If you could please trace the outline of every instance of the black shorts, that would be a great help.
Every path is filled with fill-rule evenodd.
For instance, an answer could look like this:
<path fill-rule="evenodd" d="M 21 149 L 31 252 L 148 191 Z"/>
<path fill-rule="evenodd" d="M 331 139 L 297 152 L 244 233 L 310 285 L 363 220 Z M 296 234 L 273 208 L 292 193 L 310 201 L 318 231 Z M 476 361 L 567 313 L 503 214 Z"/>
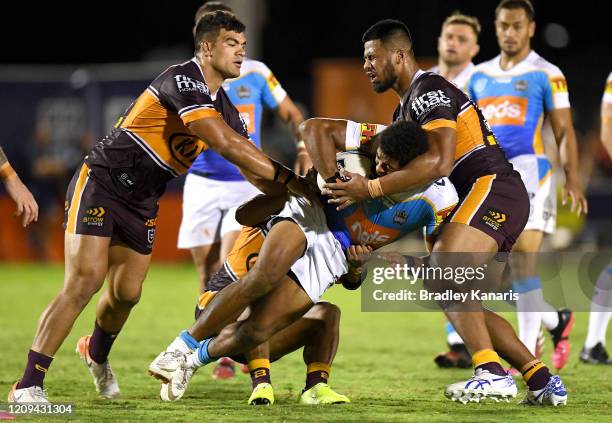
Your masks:
<path fill-rule="evenodd" d="M 157 200 L 151 201 L 151 207 L 132 206 L 127 201 L 113 193 L 102 184 L 93 178 L 87 165 L 83 164 L 75 173 L 71 181 L 66 194 L 64 228 L 69 233 L 113 238 L 111 244 L 124 244 L 139 253 L 147 255 L 151 253 L 155 236 L 157 212 L 158 212 Z"/>
<path fill-rule="evenodd" d="M 473 184 L 460 192 L 459 202 L 453 211 L 447 218 L 446 222 L 461 223 L 471 226 L 487 234 L 496 240 L 500 252 L 509 252 L 522 232 L 528 220 L 530 207 L 529 198 L 525 187 L 518 172 L 512 170 L 497 174 L 485 175 L 477 178 Z"/>

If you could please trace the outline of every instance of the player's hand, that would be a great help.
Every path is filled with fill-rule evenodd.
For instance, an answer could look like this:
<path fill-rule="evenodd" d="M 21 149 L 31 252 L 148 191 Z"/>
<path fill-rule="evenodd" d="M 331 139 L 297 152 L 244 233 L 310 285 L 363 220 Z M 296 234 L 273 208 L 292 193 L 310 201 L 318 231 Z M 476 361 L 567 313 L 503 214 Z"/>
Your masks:
<path fill-rule="evenodd" d="M 347 250 L 347 260 L 352 267 L 358 268 L 362 267 L 365 263 L 370 257 L 373 250 L 371 246 L 365 245 L 351 245 Z"/>
<path fill-rule="evenodd" d="M 581 187 L 579 182 L 575 179 L 568 177 L 562 191 L 562 204 L 566 205 L 568 196 L 569 196 L 570 200 L 570 210 L 573 214 L 574 211 L 579 216 L 582 214 L 586 215 L 588 212 L 588 204 Z"/>
<path fill-rule="evenodd" d="M 22 226 L 25 227 L 34 221 L 37 221 L 38 217 L 38 205 L 33 196 L 17 175 L 10 177 L 4 182 L 6 191 L 15 203 L 16 205 L 16 209 L 15 216 L 21 216 Z"/>
<path fill-rule="evenodd" d="M 340 211 L 359 201 L 365 200 L 371 198 L 368 189 L 368 179 L 361 175 L 342 170 L 341 175 L 351 179 L 345 182 L 328 183 L 324 185 L 323 194 L 334 197 L 327 202 L 330 204 L 334 204 L 338 206 L 336 209 Z"/>
<path fill-rule="evenodd" d="M 299 175 L 304 176 L 311 167 L 312 169 L 313 163 L 305 147 L 300 147 L 297 151 L 297 155 L 296 160 L 294 166 L 294 172 Z"/>
<path fill-rule="evenodd" d="M 307 179 L 303 177 L 297 175 L 291 179 L 287 185 L 288 190 L 295 195 L 303 197 L 309 202 L 311 206 L 318 205 L 317 190 L 316 185 L 313 185 L 313 183 Z"/>

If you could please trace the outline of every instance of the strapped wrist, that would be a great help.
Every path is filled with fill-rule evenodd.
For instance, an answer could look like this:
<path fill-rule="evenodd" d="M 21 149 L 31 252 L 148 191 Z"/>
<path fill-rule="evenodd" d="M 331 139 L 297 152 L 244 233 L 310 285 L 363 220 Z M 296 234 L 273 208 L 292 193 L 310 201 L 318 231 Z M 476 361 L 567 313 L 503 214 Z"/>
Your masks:
<path fill-rule="evenodd" d="M 384 192 L 383 192 L 380 180 L 380 178 L 377 178 L 372 180 L 368 180 L 368 191 L 371 198 L 376 198 L 384 196 Z"/>
<path fill-rule="evenodd" d="M 5 181 L 6 181 L 10 178 L 17 175 L 16 173 L 10 164 L 8 162 L 1 166 L 0 167 L 0 180 Z"/>

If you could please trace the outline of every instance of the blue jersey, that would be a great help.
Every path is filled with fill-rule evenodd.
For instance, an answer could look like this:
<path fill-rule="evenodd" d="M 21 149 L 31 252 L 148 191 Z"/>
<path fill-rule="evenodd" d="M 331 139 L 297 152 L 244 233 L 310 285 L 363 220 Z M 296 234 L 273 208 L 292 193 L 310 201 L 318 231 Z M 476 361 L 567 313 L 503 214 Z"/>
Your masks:
<path fill-rule="evenodd" d="M 507 160 L 525 154 L 545 156 L 542 134 L 542 126 L 546 113 L 554 109 L 570 108 L 566 81 L 560 69 L 545 60 L 532 50 L 524 60 L 509 70 L 502 70 L 500 66 L 500 56 L 478 65 L 471 76 L 468 86 L 469 95 L 479 106 L 506 154 Z"/>
<path fill-rule="evenodd" d="M 259 61 L 245 59 L 241 67 L 241 75 L 237 78 L 224 82 L 223 88 L 233 104 L 238 110 L 247 128 L 250 139 L 260 148 L 261 117 L 264 107 L 275 108 L 285 99 L 286 93 L 267 66 Z M 226 181 L 240 181 L 244 179 L 238 168 L 210 148 L 199 155 L 191 167 L 190 172 L 194 171 L 211 179 Z"/>
<path fill-rule="evenodd" d="M 423 228 L 425 235 L 433 235 L 438 226 L 450 213 L 458 201 L 458 197 L 453 185 L 446 177 L 435 182 L 420 192 L 410 195 L 405 195 L 402 199 L 400 194 L 373 199 L 357 203 L 339 212 L 331 205 L 324 206 L 328 227 L 345 249 L 352 244 L 366 244 L 376 249 L 395 241 L 409 233 Z"/>

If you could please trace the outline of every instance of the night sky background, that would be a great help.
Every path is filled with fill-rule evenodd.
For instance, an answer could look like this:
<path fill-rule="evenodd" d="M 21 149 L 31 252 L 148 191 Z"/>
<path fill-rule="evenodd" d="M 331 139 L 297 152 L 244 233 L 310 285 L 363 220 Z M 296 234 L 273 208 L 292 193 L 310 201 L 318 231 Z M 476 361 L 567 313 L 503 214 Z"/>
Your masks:
<path fill-rule="evenodd" d="M 203 1 L 181 1 L 169 2 L 115 1 L 70 3 L 12 3 L 10 10 L 5 11 L 0 31 L 2 46 L 0 64 L 78 64 L 139 61 L 150 59 L 175 59 L 179 61 L 189 57 L 192 51 L 191 29 L 195 10 Z M 413 35 L 417 57 L 436 57 L 436 45 L 442 20 L 455 10 L 479 17 L 483 28 L 480 39 L 481 51 L 474 61 L 478 63 L 499 54 L 493 27 L 494 10 L 498 1 L 445 1 L 441 0 L 411 1 L 380 0 L 376 1 L 308 1 L 268 0 L 263 2 L 262 51 L 256 58 L 265 61 L 295 100 L 311 106 L 311 64 L 317 58 L 344 57 L 362 57 L 361 35 L 368 26 L 382 18 L 397 18 L 407 23 Z M 585 129 L 596 123 L 605 78 L 612 68 L 612 46 L 609 15 L 603 9 L 605 2 L 568 2 L 535 0 L 537 30 L 532 45 L 537 52 L 563 70 L 568 80 L 577 127 Z M 559 24 L 567 30 L 570 38 L 565 48 L 554 48 L 545 41 L 544 30 L 549 23 Z"/>

